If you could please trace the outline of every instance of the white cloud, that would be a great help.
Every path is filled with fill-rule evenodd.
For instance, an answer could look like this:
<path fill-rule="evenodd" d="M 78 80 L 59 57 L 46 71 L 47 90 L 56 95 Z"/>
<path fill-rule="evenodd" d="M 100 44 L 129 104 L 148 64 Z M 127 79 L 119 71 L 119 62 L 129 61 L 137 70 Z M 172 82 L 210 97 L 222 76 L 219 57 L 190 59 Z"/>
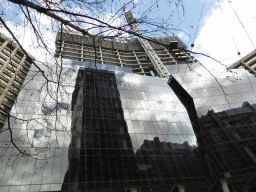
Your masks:
<path fill-rule="evenodd" d="M 195 42 L 195 48 L 192 50 L 196 52 L 201 52 L 207 54 L 216 59 L 220 61 L 225 65 L 229 66 L 240 58 L 236 52 L 240 51 L 242 57 L 246 55 L 255 49 L 245 32 L 228 1 L 224 1 L 221 5 L 224 15 L 223 14 L 219 6 L 211 11 L 211 12 L 205 20 L 205 25 L 201 29 L 199 36 Z M 255 34 L 256 30 L 255 26 L 256 22 L 256 14 L 255 9 L 256 5 L 256 1 L 252 0 L 247 0 L 243 1 L 232 1 L 231 3 L 240 19 L 253 42 L 256 46 L 256 38 Z M 220 64 L 217 63 L 210 59 L 201 57 L 201 62 L 203 62 L 209 69 L 214 70 L 219 68 Z M 238 48 L 238 51 L 234 43 L 232 37 L 233 37 Z"/>
<path fill-rule="evenodd" d="M 30 25 L 26 25 L 25 27 L 21 25 L 17 25 L 11 22 L 7 21 L 6 24 L 8 27 L 12 32 L 24 49 L 30 54 L 40 61 L 46 61 L 52 58 L 53 55 L 55 51 L 55 38 L 56 34 L 50 30 L 45 29 L 45 26 L 49 26 L 51 21 L 47 17 L 42 15 L 41 17 L 40 15 L 40 24 L 38 23 L 39 25 L 44 26 L 39 29 L 42 40 L 36 36 L 31 26 Z M 13 39 L 9 32 L 6 29 L 0 28 L 0 32 L 4 34 L 10 38 Z M 44 45 L 45 44 L 46 45 L 49 52 L 45 49 Z M 42 41 L 45 42 L 44 43 L 43 45 Z M 33 24 L 37 25 L 36 23 Z"/>
<path fill-rule="evenodd" d="M 189 39 L 189 38 L 184 32 L 180 32 L 178 35 L 179 38 L 183 40 L 188 41 Z"/>
<path fill-rule="evenodd" d="M 137 4 L 139 3 L 139 0 L 133 0 L 134 3 Z"/>

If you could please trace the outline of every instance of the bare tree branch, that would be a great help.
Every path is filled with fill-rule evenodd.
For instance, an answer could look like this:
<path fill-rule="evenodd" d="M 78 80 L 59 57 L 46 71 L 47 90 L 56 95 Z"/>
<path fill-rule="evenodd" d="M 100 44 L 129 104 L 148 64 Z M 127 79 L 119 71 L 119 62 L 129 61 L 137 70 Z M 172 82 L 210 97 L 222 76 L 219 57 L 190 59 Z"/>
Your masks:
<path fill-rule="evenodd" d="M 83 29 L 82 29 L 79 27 L 73 24 L 69 23 L 70 22 L 60 17 L 55 14 L 51 13 L 48 9 L 41 7 L 28 1 L 24 0 L 7 0 L 9 1 L 19 5 L 24 5 L 31 8 L 36 10 L 40 13 L 43 13 L 48 16 L 59 21 L 64 24 L 82 33 L 82 34 L 90 36 L 95 36 L 87 32 Z"/>

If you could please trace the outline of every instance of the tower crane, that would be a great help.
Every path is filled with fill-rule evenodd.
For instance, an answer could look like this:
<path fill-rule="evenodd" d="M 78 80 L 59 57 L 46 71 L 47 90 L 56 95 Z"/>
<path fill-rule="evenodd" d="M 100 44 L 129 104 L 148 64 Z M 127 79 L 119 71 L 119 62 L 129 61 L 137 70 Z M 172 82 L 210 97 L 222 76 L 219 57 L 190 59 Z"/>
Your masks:
<path fill-rule="evenodd" d="M 141 32 L 139 28 L 136 20 L 133 16 L 130 10 L 128 10 L 125 6 L 124 8 L 125 16 L 128 23 L 131 29 L 134 33 L 138 35 L 137 37 L 140 43 L 153 64 L 159 76 L 165 78 L 169 78 L 170 74 L 158 56 L 155 51 L 150 44 L 144 37 Z"/>

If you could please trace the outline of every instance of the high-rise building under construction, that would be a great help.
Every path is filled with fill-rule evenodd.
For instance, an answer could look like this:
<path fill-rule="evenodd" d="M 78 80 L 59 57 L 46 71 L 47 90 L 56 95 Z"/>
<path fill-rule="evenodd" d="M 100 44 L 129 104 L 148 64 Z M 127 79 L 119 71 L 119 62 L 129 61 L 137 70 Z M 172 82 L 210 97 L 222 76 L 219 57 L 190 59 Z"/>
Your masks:
<path fill-rule="evenodd" d="M 81 61 L 94 62 L 103 64 L 119 66 L 132 68 L 133 72 L 137 74 L 151 76 L 157 75 L 156 71 L 153 66 L 151 61 L 146 52 L 140 44 L 137 39 L 132 39 L 126 42 L 119 42 L 114 39 L 110 41 L 106 40 L 98 39 L 94 40 L 93 38 L 76 35 L 72 34 L 64 33 L 62 35 L 62 41 L 61 39 L 61 35 L 59 32 L 56 39 L 56 56 L 59 57 L 62 51 L 62 57 L 68 59 Z M 178 64 L 191 63 L 196 61 L 191 56 L 184 52 L 177 50 L 179 49 L 169 50 L 168 48 L 161 45 L 164 44 L 169 46 L 170 41 L 178 41 L 178 48 L 184 49 L 187 46 L 177 37 L 163 37 L 151 39 L 156 42 L 162 43 L 158 44 L 150 41 L 149 42 L 165 66 Z"/>
<path fill-rule="evenodd" d="M 168 37 L 160 37 L 147 40 L 143 36 L 139 30 L 136 21 L 129 10 L 125 9 L 125 16 L 132 30 L 135 34 L 139 34 L 138 38 L 126 40 L 123 42 L 119 39 L 112 38 L 108 39 L 95 38 L 72 34 L 64 33 L 58 33 L 56 40 L 56 52 L 55 56 L 59 57 L 61 53 L 63 59 L 64 58 L 74 60 L 105 64 L 131 68 L 135 74 L 150 76 L 161 76 L 159 77 L 169 76 L 168 67 L 170 65 L 175 65 L 187 63 L 193 63 L 197 61 L 188 53 L 184 51 L 182 51 L 188 47 L 176 36 Z M 170 49 L 170 43 L 172 44 Z"/>

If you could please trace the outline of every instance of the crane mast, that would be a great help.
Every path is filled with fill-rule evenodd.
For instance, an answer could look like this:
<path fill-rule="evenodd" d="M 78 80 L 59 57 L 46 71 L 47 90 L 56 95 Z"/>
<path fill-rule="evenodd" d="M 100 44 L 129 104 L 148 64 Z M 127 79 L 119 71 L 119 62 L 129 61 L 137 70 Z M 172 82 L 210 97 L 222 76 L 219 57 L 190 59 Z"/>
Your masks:
<path fill-rule="evenodd" d="M 160 77 L 169 78 L 170 75 L 168 71 L 158 56 L 155 51 L 146 39 L 145 39 L 140 30 L 135 19 L 130 11 L 125 7 L 124 8 L 125 16 L 128 23 L 131 29 L 134 33 L 138 35 L 137 37 L 140 43 L 153 64 L 157 72 Z"/>

